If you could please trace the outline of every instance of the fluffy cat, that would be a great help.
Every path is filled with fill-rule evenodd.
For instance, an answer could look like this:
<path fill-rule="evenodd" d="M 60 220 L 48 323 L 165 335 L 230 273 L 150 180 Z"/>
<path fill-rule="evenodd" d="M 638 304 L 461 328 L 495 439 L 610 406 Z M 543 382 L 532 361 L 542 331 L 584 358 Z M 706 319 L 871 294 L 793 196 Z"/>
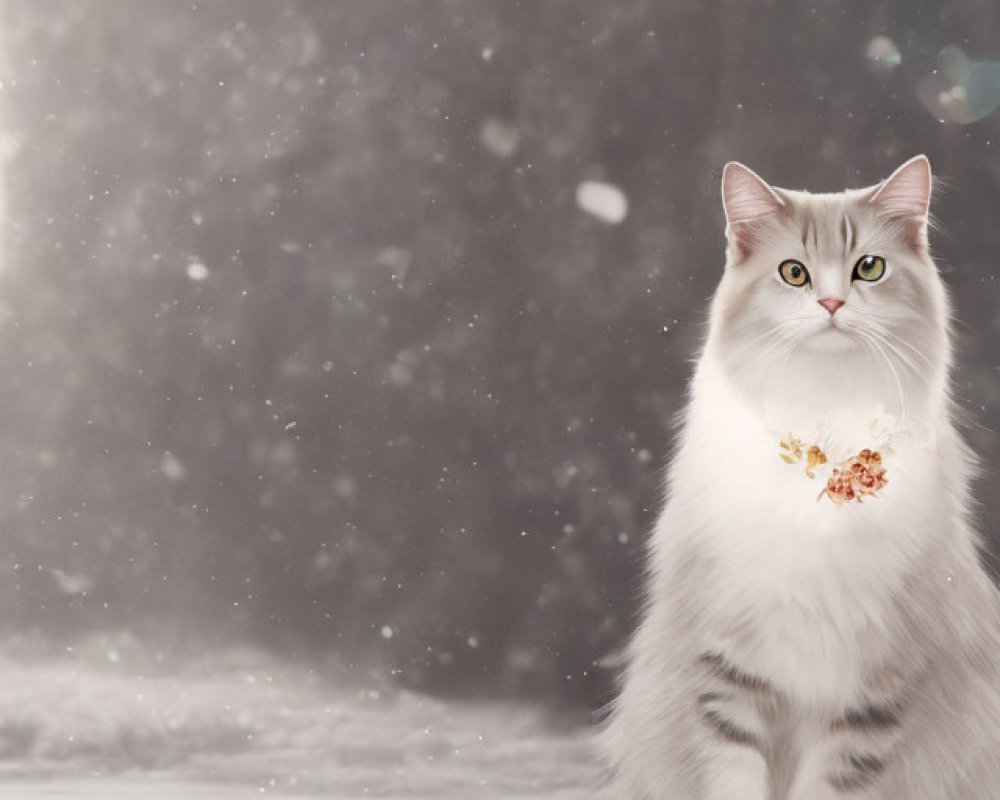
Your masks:
<path fill-rule="evenodd" d="M 979 541 L 969 522 L 974 458 L 955 429 L 949 390 L 951 356 L 948 296 L 927 248 L 930 162 L 918 155 L 877 186 L 830 195 L 775 189 L 739 163 L 727 164 L 722 181 L 728 241 L 726 268 L 711 305 L 709 330 L 690 388 L 690 398 L 668 476 L 667 501 L 652 537 L 643 619 L 630 647 L 622 688 L 602 736 L 617 800 L 822 800 L 837 798 L 882 798 L 896 800 L 995 800 L 1000 797 L 1000 609 L 997 591 L 979 563 Z"/>

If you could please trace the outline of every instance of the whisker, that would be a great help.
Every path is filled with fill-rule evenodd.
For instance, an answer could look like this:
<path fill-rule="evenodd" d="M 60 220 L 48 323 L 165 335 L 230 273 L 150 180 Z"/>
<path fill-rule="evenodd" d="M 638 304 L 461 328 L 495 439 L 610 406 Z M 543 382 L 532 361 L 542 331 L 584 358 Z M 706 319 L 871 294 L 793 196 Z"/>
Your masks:
<path fill-rule="evenodd" d="M 888 330 L 885 330 L 884 333 L 887 338 L 910 349 L 912 353 L 922 359 L 927 366 L 932 368 L 936 365 L 922 351 L 910 342 Z"/>
<path fill-rule="evenodd" d="M 932 373 L 935 369 L 935 364 L 920 350 L 906 340 L 880 325 L 873 324 L 874 331 L 868 331 L 871 335 L 881 337 L 881 341 L 889 350 L 895 356 L 919 379 L 928 380 L 928 369 L 922 369 L 906 354 L 900 350 L 900 345 L 908 348 L 914 356 L 919 357 Z"/>
<path fill-rule="evenodd" d="M 865 318 L 868 326 L 887 339 L 891 339 L 898 344 L 907 347 L 912 353 L 920 358 L 930 367 L 935 367 L 934 363 L 918 348 L 910 342 L 897 334 L 890 329 L 882 322 L 880 318 L 870 313 L 862 311 L 854 306 L 853 311 L 857 316 Z"/>
<path fill-rule="evenodd" d="M 748 373 L 755 373 L 776 362 L 780 362 L 796 343 L 794 338 L 776 338 L 756 353 L 752 359 L 743 366 Z"/>
<path fill-rule="evenodd" d="M 767 363 L 772 360 L 777 360 L 777 356 L 783 354 L 784 348 L 788 347 L 794 340 L 787 338 L 776 338 L 771 341 L 761 350 L 755 355 L 749 366 L 755 370 L 760 366 Z"/>
<path fill-rule="evenodd" d="M 895 355 L 904 366 L 908 368 L 915 375 L 919 377 L 923 374 L 916 364 L 905 354 L 900 351 L 895 347 L 891 338 L 882 331 L 878 331 L 877 334 L 882 336 L 881 343 L 888 349 L 891 354 Z"/>
<path fill-rule="evenodd" d="M 896 383 L 899 396 L 901 416 L 905 419 L 907 416 L 905 398 L 900 377 L 892 361 L 873 336 L 858 328 L 854 328 L 861 341 L 866 344 L 885 361 Z"/>

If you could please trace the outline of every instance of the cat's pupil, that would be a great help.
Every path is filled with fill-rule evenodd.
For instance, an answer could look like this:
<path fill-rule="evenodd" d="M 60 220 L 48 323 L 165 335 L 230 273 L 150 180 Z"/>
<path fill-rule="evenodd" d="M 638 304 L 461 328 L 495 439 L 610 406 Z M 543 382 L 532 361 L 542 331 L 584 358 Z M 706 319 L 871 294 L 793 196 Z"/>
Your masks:
<path fill-rule="evenodd" d="M 797 266 L 792 266 L 790 271 L 793 278 L 798 279 L 801 274 L 801 268 Z"/>

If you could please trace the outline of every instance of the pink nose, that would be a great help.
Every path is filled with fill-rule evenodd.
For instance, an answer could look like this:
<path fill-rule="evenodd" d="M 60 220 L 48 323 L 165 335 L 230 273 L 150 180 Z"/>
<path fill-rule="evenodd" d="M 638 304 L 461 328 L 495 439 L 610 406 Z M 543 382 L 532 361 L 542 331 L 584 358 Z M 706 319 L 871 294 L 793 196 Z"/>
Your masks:
<path fill-rule="evenodd" d="M 823 298 L 818 300 L 819 304 L 823 306 L 828 312 L 832 317 L 840 307 L 844 305 L 844 301 L 834 298 Z"/>

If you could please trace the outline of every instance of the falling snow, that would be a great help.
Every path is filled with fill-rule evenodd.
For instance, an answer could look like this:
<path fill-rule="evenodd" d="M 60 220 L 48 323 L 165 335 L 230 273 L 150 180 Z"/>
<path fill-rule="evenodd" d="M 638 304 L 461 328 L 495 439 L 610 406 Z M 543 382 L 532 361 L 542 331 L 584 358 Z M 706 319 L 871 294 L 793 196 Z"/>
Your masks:
<path fill-rule="evenodd" d="M 205 264 L 200 262 L 195 261 L 188 264 L 186 272 L 189 279 L 195 282 L 203 281 L 208 277 L 209 271 Z"/>
<path fill-rule="evenodd" d="M 628 214 L 628 199 L 622 190 L 612 184 L 594 181 L 584 181 L 577 186 L 576 193 L 576 201 L 579 208 L 589 214 L 609 224 L 620 224 Z"/>

